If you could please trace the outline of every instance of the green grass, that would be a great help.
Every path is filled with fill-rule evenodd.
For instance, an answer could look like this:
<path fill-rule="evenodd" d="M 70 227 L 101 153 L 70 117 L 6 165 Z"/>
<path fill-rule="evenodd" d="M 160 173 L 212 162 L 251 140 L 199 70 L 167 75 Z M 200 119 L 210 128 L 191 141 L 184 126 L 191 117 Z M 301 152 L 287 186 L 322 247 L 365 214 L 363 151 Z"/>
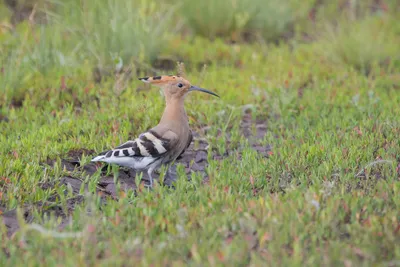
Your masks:
<path fill-rule="evenodd" d="M 0 266 L 77 265 L 214 266 L 230 265 L 275 266 L 398 266 L 400 259 L 400 138 L 400 104 L 399 83 L 400 63 L 381 61 L 388 56 L 394 60 L 399 51 L 393 42 L 383 42 L 388 37 L 398 40 L 399 28 L 397 20 L 382 29 L 378 43 L 365 47 L 359 44 L 370 40 L 368 28 L 377 29 L 382 21 L 377 17 L 358 19 L 354 26 L 358 34 L 339 33 L 330 44 L 323 38 L 305 44 L 296 39 L 287 44 L 227 44 L 222 38 L 212 41 L 200 37 L 186 38 L 176 34 L 155 53 L 178 56 L 191 65 L 210 62 L 205 71 L 189 68 L 186 75 L 193 83 L 219 93 L 220 99 L 194 93 L 187 97 L 186 105 L 191 127 L 210 143 L 207 184 L 197 174 L 189 182 L 180 165 L 178 169 L 179 177 L 175 190 L 156 185 L 153 191 L 121 193 L 118 201 L 109 199 L 105 206 L 95 192 L 99 172 L 91 177 L 77 169 L 73 173 L 61 168 L 61 161 L 73 149 L 91 149 L 99 152 L 117 145 L 158 123 L 165 102 L 156 88 L 147 89 L 138 79 L 126 80 L 121 90 L 119 76 L 111 76 L 100 83 L 93 82 L 92 70 L 100 61 L 84 52 L 82 58 L 73 51 L 82 40 L 72 27 L 63 28 L 61 24 L 39 25 L 20 24 L 14 32 L 1 31 L 2 71 L 0 75 L 3 93 L 0 99 L 0 205 L 7 210 L 30 207 L 33 215 L 33 225 L 25 223 L 20 215 L 21 229 L 11 237 L 7 237 L 7 229 L 0 223 Z M 75 196 L 68 187 L 57 183 L 64 176 L 81 177 L 88 185 L 88 192 L 80 192 L 85 201 L 70 212 L 71 224 L 61 232 L 57 229 L 60 219 L 46 213 L 46 208 L 38 206 L 38 202 L 59 207 L 66 211 L 66 202 Z M 261 157 L 239 131 L 244 107 L 250 107 L 253 119 L 266 123 L 267 133 L 260 143 L 273 147 L 269 158 Z M 104 56 L 113 47 L 120 52 L 124 49 L 111 43 L 93 43 L 93 51 Z M 53 26 L 70 33 L 66 42 L 56 33 L 53 39 L 45 32 Z M 61 51 L 72 64 L 60 65 L 58 54 L 51 51 Z M 232 152 L 221 160 L 211 160 L 212 153 L 221 153 Z M 359 62 L 368 62 L 368 75 L 358 67 Z M 105 29 L 103 38 L 114 36 L 110 29 Z M 88 164 L 92 155 L 85 155 L 81 164 Z M 115 34 L 121 37 L 128 35 L 126 28 Z M 56 186 L 44 189 L 40 185 L 46 182 Z M 54 168 L 45 163 L 49 160 L 57 160 Z M 358 60 L 346 60 L 340 55 L 350 55 Z M 206 125 L 211 126 L 206 135 L 200 129 Z M 46 231 L 41 233 L 34 225 L 41 225 Z M 58 232 L 73 234 L 58 238 Z M 103 30 L 92 25 L 95 33 Z M 142 60 L 150 66 L 150 57 Z M 33 36 L 37 36 L 37 42 L 31 43 Z M 117 173 L 115 166 L 110 173 Z"/>
<path fill-rule="evenodd" d="M 313 0 L 304 1 L 300 4 L 296 1 L 291 0 L 287 1 L 269 0 L 265 1 L 259 0 L 238 0 L 216 1 L 208 0 L 195 2 L 187 0 L 181 2 L 169 0 L 172 3 L 180 3 L 180 13 L 187 26 L 195 33 L 210 38 L 220 37 L 222 36 L 237 41 L 247 37 L 242 35 L 250 35 L 250 40 L 256 37 L 269 41 L 276 41 L 290 34 L 293 30 L 294 22 L 298 23 L 304 21 L 313 4 Z"/>
<path fill-rule="evenodd" d="M 137 62 L 150 61 L 154 60 L 161 49 L 169 34 L 171 34 L 169 21 L 173 8 L 167 9 L 164 5 L 149 1 L 132 0 L 123 2 L 114 0 L 92 1 L 81 1 L 75 0 L 64 3 L 64 1 L 56 2 L 56 10 L 54 18 L 59 26 L 64 27 L 78 37 L 73 40 L 81 39 L 82 50 L 76 51 L 86 55 L 101 67 L 115 66 L 114 62 L 120 62 L 124 66 Z"/>
<path fill-rule="evenodd" d="M 174 9 L 170 9 L 152 2 L 133 0 L 125 2 L 111 0 L 103 1 L 81 1 L 75 0 L 66 2 L 52 1 L 46 6 L 38 9 L 46 16 L 48 23 L 36 25 L 34 21 L 26 21 L 13 27 L 5 28 L 0 36 L 0 40 L 4 41 L 0 48 L 1 53 L 0 62 L 4 69 L 0 79 L 6 93 L 0 97 L 0 103 L 9 104 L 14 99 L 18 100 L 24 98 L 24 94 L 31 89 L 31 76 L 37 83 L 38 79 L 42 86 L 50 86 L 49 77 L 76 76 L 80 72 L 84 77 L 99 75 L 99 79 L 108 79 L 116 73 L 128 73 L 146 69 L 157 57 L 170 36 L 174 31 L 169 28 L 171 15 Z M 8 21 L 5 25 L 9 25 Z"/>
<path fill-rule="evenodd" d="M 399 64 L 400 60 L 400 53 L 397 44 L 400 40 L 400 35 L 394 28 L 398 26 L 391 17 L 370 17 L 360 21 L 354 21 L 348 20 L 344 22 L 337 29 L 327 26 L 325 35 L 322 39 L 326 39 L 326 44 L 324 48 L 324 53 L 336 63 L 340 64 L 342 63 L 354 66 L 358 70 L 366 74 L 370 73 L 374 66 L 384 66 L 382 68 L 390 71 L 392 64 Z"/>

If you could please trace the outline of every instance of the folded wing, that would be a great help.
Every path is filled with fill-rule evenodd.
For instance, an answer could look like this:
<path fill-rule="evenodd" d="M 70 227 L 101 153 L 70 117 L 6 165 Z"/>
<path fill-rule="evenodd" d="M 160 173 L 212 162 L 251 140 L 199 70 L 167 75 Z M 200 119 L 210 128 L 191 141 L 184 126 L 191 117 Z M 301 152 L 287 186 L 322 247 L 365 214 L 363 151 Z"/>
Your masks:
<path fill-rule="evenodd" d="M 92 160 L 94 162 L 99 161 L 118 164 L 118 165 L 140 169 L 145 168 L 168 152 L 174 144 L 177 138 L 176 134 L 172 132 L 165 132 L 162 136 L 153 130 L 149 130 L 141 135 L 133 141 L 129 141 L 111 150 L 102 152 Z"/>

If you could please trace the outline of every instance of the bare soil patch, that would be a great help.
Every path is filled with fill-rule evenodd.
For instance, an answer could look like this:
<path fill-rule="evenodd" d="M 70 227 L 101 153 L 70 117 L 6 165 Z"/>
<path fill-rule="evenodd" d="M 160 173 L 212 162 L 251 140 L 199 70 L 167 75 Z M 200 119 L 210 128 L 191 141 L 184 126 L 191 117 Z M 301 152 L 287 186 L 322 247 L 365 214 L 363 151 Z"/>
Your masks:
<path fill-rule="evenodd" d="M 57 185 L 65 185 L 72 189 L 73 197 L 68 199 L 66 205 L 66 210 L 61 207 L 57 202 L 56 196 L 50 197 L 46 203 L 36 203 L 22 207 L 24 220 L 29 223 L 33 221 L 32 210 L 39 209 L 44 214 L 51 214 L 62 219 L 59 228 L 61 230 L 70 223 L 70 214 L 74 211 L 75 206 L 84 202 L 84 196 L 80 193 L 82 186 L 86 190 L 87 186 L 84 182 L 84 177 L 94 175 L 101 167 L 101 174 L 97 185 L 96 192 L 104 202 L 118 200 L 119 197 L 113 174 L 107 174 L 107 165 L 91 163 L 81 166 L 80 161 L 83 154 L 88 155 L 96 155 L 95 151 L 86 149 L 70 150 L 66 157 L 60 160 L 62 167 L 66 172 L 72 174 L 61 177 L 58 181 L 47 182 L 40 185 L 43 189 L 53 188 Z M 177 160 L 177 164 L 182 164 L 184 167 L 189 180 L 193 173 L 200 173 L 204 178 L 207 183 L 208 177 L 206 170 L 208 163 L 208 143 L 203 139 L 201 139 L 198 133 L 193 132 L 194 138 L 197 142 L 196 149 L 193 142 L 182 156 Z M 243 136 L 248 139 L 250 145 L 255 150 L 263 157 L 268 157 L 271 150 L 271 146 L 264 146 L 260 143 L 267 131 L 266 121 L 261 119 L 252 119 L 251 114 L 245 114 L 240 125 L 240 130 Z M 135 192 L 139 191 L 135 182 L 136 172 L 129 169 L 120 168 L 118 174 L 118 180 L 120 191 L 126 191 L 131 190 Z M 9 237 L 19 229 L 19 224 L 17 218 L 17 213 L 15 209 L 7 211 L 5 207 L 0 206 L 0 212 L 3 222 L 6 225 Z M 227 157 L 232 153 L 237 153 L 237 151 L 226 151 L 223 156 L 212 151 L 212 158 L 215 160 L 222 160 Z M 164 179 L 164 186 L 171 186 L 176 179 L 173 171 L 171 175 L 166 175 Z M 52 167 L 56 160 L 47 160 L 46 165 Z M 147 174 L 143 173 L 142 183 L 148 183 Z M 154 177 L 158 180 L 160 175 L 159 173 L 155 173 Z M 76 177 L 77 172 L 82 177 Z"/>

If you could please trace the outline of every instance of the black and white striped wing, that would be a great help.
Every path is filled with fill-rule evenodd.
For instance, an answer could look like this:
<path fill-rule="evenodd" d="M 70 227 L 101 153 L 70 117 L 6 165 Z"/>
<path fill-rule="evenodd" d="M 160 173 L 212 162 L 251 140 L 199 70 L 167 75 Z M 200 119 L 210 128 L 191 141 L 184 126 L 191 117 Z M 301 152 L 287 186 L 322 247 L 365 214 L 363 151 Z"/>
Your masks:
<path fill-rule="evenodd" d="M 171 138 L 167 139 L 162 137 L 155 132 L 151 130 L 141 134 L 139 137 L 132 141 L 129 141 L 111 150 L 103 152 L 98 156 L 91 161 L 101 161 L 110 163 L 114 163 L 119 165 L 139 169 L 144 168 L 158 159 L 168 152 L 173 144 L 176 138 Z"/>

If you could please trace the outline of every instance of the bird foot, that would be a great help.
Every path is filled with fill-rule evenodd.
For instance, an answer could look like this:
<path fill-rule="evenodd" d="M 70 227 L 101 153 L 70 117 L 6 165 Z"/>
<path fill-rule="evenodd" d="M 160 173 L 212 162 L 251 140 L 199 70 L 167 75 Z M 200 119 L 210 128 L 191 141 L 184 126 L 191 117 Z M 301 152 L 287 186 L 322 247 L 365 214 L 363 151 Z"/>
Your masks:
<path fill-rule="evenodd" d="M 153 188 L 154 187 L 150 184 L 146 184 L 143 186 L 149 190 L 152 190 Z"/>

